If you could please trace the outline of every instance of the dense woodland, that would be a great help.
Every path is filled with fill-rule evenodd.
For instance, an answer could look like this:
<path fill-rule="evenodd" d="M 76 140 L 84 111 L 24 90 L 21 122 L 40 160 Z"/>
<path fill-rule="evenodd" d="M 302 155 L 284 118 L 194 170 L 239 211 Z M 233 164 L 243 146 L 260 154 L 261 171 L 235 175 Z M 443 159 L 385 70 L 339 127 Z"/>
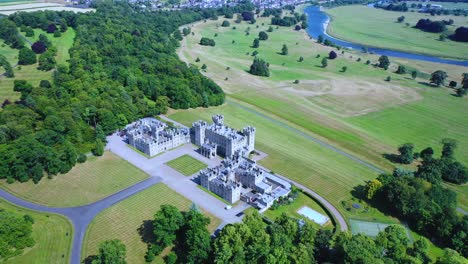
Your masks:
<path fill-rule="evenodd" d="M 9 182 L 18 181 L 24 182 L 32 179 L 37 183 L 45 175 L 49 176 L 68 172 L 75 164 L 78 157 L 91 150 L 98 155 L 102 154 L 106 135 L 139 118 L 164 113 L 168 107 L 185 109 L 192 107 L 219 105 L 224 102 L 224 93 L 214 82 L 200 74 L 196 67 L 188 66 L 177 58 L 175 51 L 181 34 L 174 34 L 181 25 L 227 13 L 236 13 L 253 10 L 253 6 L 248 4 L 230 8 L 148 12 L 122 2 L 102 1 L 96 5 L 97 13 L 82 13 L 42 11 L 30 13 L 20 12 L 0 20 L 0 38 L 13 48 L 21 49 L 26 45 L 19 36 L 17 28 L 40 28 L 47 31 L 59 28 L 72 27 L 76 32 L 76 39 L 70 51 L 69 65 L 54 65 L 53 82 L 44 81 L 37 87 L 20 80 L 15 81 L 15 91 L 21 92 L 21 99 L 16 102 L 5 101 L 0 116 L 0 178 L 7 178 Z M 51 49 L 45 47 L 43 55 Z M 8 70 L 8 66 L 2 61 L 3 66 Z"/>
<path fill-rule="evenodd" d="M 32 237 L 32 228 L 34 220 L 31 216 L 27 215 L 22 216 L 6 210 L 0 208 L 0 262 L 9 258 L 22 254 L 25 248 L 31 247 L 36 243 Z"/>

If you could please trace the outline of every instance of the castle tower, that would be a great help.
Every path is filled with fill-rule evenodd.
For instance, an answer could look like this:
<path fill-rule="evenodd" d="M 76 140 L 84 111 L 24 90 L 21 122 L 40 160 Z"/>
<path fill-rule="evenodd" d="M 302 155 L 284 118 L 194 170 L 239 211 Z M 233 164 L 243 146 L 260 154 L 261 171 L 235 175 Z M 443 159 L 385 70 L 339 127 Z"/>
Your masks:
<path fill-rule="evenodd" d="M 243 131 L 244 136 L 246 136 L 247 140 L 246 144 L 248 145 L 246 146 L 249 154 L 251 152 L 255 149 L 255 135 L 256 131 L 255 127 L 249 126 L 243 129 Z"/>
<path fill-rule="evenodd" d="M 194 132 L 194 142 L 192 142 L 196 145 L 201 146 L 204 144 L 205 140 L 205 130 L 207 126 L 207 123 L 204 121 L 200 120 L 198 121 L 193 123 L 192 125 Z"/>
<path fill-rule="evenodd" d="M 215 115 L 212 118 L 213 121 L 215 125 L 224 125 L 224 116 L 219 114 Z"/>

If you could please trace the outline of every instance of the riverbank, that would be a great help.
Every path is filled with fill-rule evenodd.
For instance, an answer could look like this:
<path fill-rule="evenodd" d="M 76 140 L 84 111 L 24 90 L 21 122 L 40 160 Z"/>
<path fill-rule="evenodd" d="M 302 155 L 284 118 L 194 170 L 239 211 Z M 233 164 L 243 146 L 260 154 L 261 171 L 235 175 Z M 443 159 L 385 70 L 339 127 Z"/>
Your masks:
<path fill-rule="evenodd" d="M 329 9 L 325 12 L 318 7 L 310 6 L 305 9 L 305 12 L 308 16 L 309 27 L 307 31 L 312 37 L 316 38 L 320 35 L 322 35 L 339 45 L 357 50 L 361 50 L 365 47 L 370 52 L 378 54 L 408 59 L 427 61 L 463 66 L 468 66 L 468 51 L 466 43 L 450 41 L 438 41 L 438 34 L 424 32 L 406 25 L 405 23 L 395 23 L 397 16 L 404 15 L 410 24 L 415 24 L 418 19 L 427 16 L 423 14 L 411 12 L 392 12 L 370 8 L 365 6 L 346 6 Z M 463 17 L 453 19 L 459 24 L 468 19 Z M 449 17 L 439 17 L 436 19 L 449 19 Z M 363 14 L 357 18 L 356 13 Z M 375 16 L 375 12 L 380 13 Z"/>

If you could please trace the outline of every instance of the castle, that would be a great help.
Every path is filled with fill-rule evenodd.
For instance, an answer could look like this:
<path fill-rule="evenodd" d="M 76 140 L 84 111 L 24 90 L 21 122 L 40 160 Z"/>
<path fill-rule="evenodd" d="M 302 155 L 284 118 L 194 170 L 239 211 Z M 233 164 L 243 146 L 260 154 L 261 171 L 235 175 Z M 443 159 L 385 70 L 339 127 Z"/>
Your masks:
<path fill-rule="evenodd" d="M 258 167 L 255 161 L 242 157 L 237 154 L 231 158 L 223 160 L 219 166 L 212 168 L 207 168 L 199 172 L 199 177 L 200 185 L 231 203 L 235 203 L 240 199 L 254 206 L 262 212 L 269 208 L 275 200 L 289 194 L 291 187 L 289 183 L 270 173 Z"/>
<path fill-rule="evenodd" d="M 224 124 L 224 116 L 220 115 L 214 115 L 212 118 L 213 124 L 209 125 L 204 121 L 200 120 L 193 123 L 192 126 L 191 133 L 192 143 L 201 147 L 201 153 L 210 153 L 210 149 L 215 151 L 218 155 L 228 158 L 232 157 L 237 153 L 243 155 L 247 155 L 255 150 L 255 128 L 250 126 L 246 127 L 242 131 L 238 131 L 225 125 Z"/>
<path fill-rule="evenodd" d="M 129 125 L 125 128 L 125 133 L 129 144 L 149 156 L 154 156 L 160 153 L 187 143 L 190 143 L 190 132 L 188 128 L 171 128 L 165 123 L 153 118 L 143 118 L 136 122 Z"/>

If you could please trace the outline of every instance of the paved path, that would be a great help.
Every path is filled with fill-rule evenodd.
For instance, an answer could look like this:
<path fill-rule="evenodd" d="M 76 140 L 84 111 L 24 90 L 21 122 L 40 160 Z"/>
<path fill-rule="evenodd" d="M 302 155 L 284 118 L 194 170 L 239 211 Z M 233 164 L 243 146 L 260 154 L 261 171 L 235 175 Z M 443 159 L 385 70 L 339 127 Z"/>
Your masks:
<path fill-rule="evenodd" d="M 56 208 L 35 204 L 21 199 L 1 189 L 0 190 L 0 197 L 16 205 L 38 211 L 58 214 L 67 217 L 71 222 L 73 226 L 73 236 L 72 249 L 70 257 L 70 264 L 79 264 L 81 261 L 81 253 L 83 240 L 87 227 L 97 214 L 109 207 L 143 190 L 161 181 L 161 178 L 155 177 L 150 177 L 150 178 L 125 189 L 94 203 L 85 206 L 62 208 Z"/>

